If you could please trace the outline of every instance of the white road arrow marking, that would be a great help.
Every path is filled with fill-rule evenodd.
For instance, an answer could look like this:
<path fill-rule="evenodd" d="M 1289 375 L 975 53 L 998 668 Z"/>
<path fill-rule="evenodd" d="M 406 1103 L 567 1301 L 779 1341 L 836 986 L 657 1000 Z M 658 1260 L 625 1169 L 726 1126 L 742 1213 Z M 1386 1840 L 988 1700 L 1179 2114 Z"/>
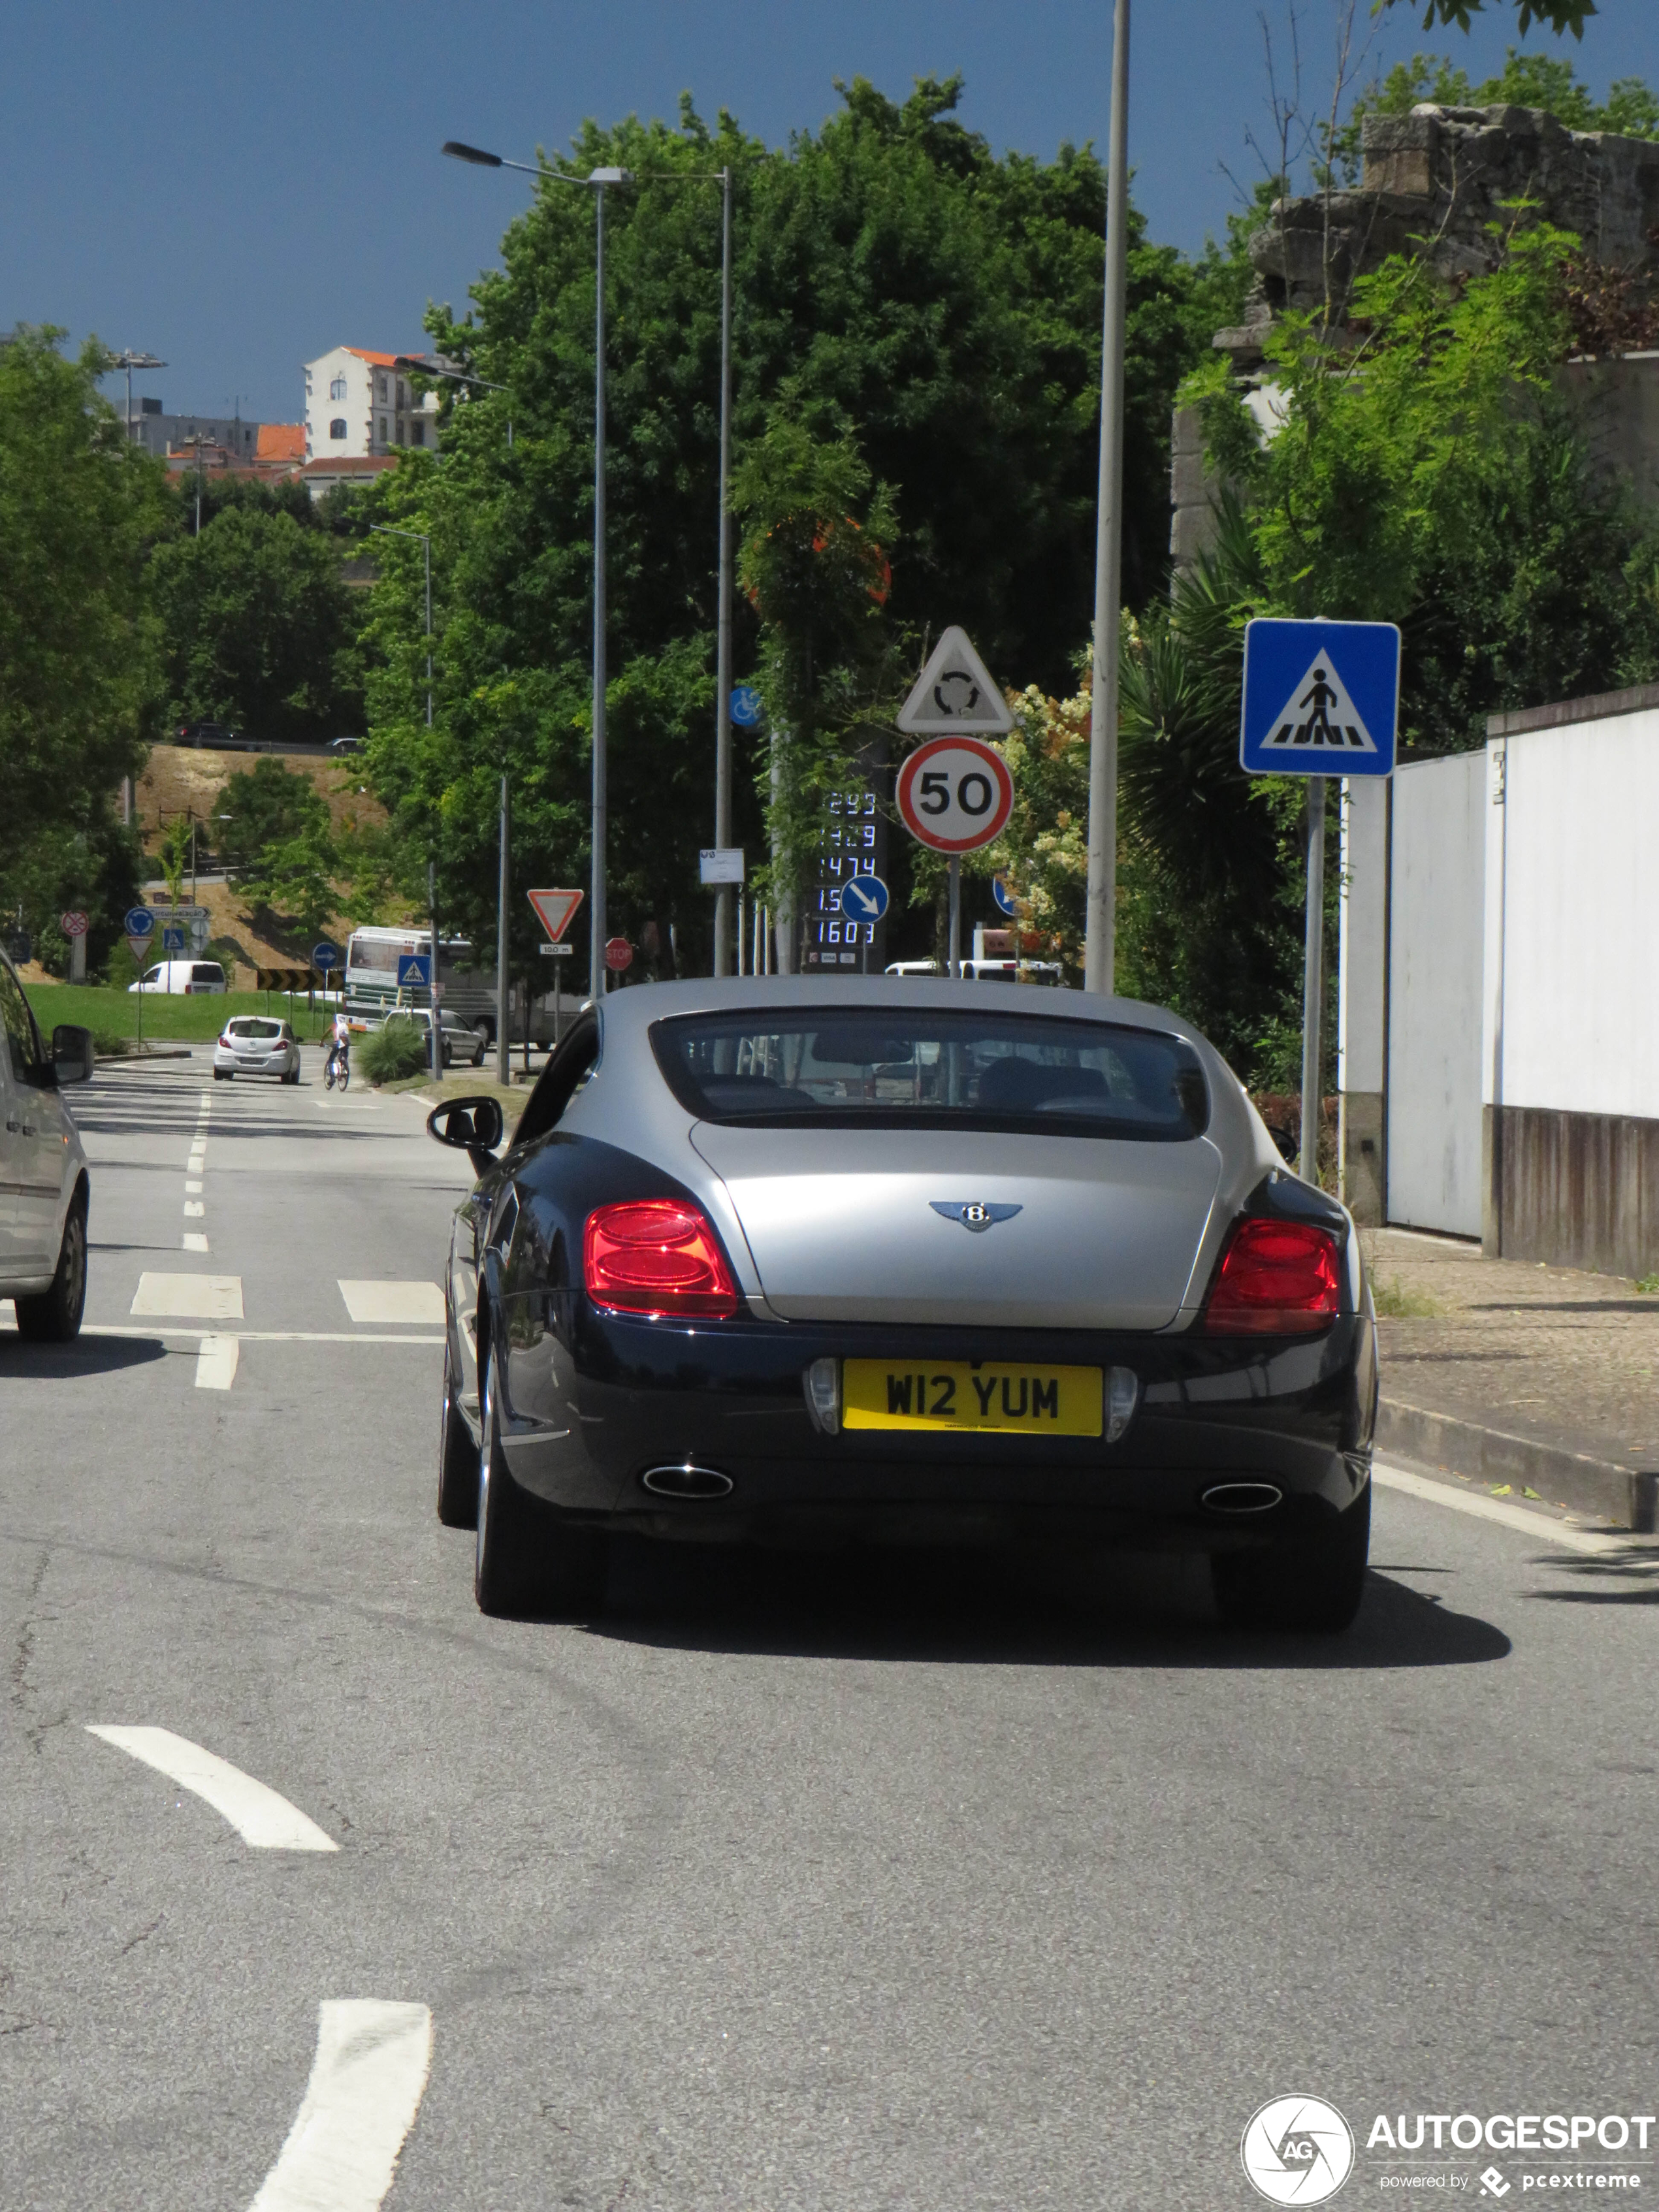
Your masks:
<path fill-rule="evenodd" d="M 429 2069 L 433 2033 L 430 2010 L 420 2003 L 341 1999 L 319 2004 L 316 2057 L 302 2103 L 285 2145 L 250 2208 L 250 2212 L 374 2212 L 390 2190 L 401 2149 L 418 2110 Z"/>
<path fill-rule="evenodd" d="M 233 1335 L 204 1335 L 199 1345 L 194 1386 L 199 1389 L 228 1390 L 234 1383 L 239 1360 L 239 1339 Z"/>
<path fill-rule="evenodd" d="M 162 1728 L 89 1725 L 87 1731 L 129 1753 L 204 1800 L 240 1833 L 246 1842 L 257 1848 L 334 1852 L 338 1844 L 281 1795 L 193 1742 Z"/>

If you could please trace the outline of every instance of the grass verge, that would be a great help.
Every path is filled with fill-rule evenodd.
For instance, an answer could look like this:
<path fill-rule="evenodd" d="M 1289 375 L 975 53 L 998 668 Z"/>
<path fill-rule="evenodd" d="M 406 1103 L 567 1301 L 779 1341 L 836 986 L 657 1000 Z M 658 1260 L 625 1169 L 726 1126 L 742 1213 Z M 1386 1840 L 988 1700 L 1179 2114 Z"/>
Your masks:
<path fill-rule="evenodd" d="M 289 1019 L 301 1041 L 316 1041 L 323 1034 L 329 1018 L 319 1006 L 308 1011 L 303 995 L 241 992 L 221 996 L 145 994 L 143 1001 L 143 1034 L 145 1039 L 205 1042 L 217 1036 L 223 1023 L 234 1014 L 258 1014 Z M 70 1023 L 91 1029 L 100 1049 L 115 1049 L 118 1040 L 135 1038 L 138 1033 L 139 996 L 104 986 L 31 985 L 27 992 L 40 1026 L 48 1039 L 54 1025 Z"/>

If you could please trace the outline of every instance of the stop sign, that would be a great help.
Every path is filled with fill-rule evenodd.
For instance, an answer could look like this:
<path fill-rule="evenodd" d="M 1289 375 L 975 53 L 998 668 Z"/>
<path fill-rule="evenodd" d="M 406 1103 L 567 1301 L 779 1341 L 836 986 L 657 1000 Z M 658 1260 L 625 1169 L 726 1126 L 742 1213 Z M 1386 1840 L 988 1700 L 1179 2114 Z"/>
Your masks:
<path fill-rule="evenodd" d="M 1000 836 L 1010 817 L 1013 795 L 1012 778 L 1006 763 L 990 744 L 971 735 L 944 735 L 921 745 L 903 763 L 897 781 L 896 801 L 903 823 L 919 841 L 945 854 L 957 854 L 978 849 Z"/>
<path fill-rule="evenodd" d="M 630 965 L 634 957 L 633 948 L 629 940 L 620 936 L 608 939 L 605 948 L 605 962 L 607 968 L 615 972 L 623 971 Z"/>

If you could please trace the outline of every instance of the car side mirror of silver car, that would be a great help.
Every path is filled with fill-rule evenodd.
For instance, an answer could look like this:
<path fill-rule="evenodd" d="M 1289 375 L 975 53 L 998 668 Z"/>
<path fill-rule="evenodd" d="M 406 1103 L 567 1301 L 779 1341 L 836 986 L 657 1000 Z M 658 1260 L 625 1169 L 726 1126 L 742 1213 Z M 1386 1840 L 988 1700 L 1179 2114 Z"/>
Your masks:
<path fill-rule="evenodd" d="M 504 1133 L 504 1118 L 499 1100 L 485 1095 L 457 1098 L 441 1103 L 428 1116 L 427 1130 L 439 1143 L 466 1151 L 476 1174 L 482 1175 L 494 1163 L 495 1151 Z"/>
<path fill-rule="evenodd" d="M 53 1029 L 52 1054 L 54 1079 L 58 1087 L 89 1080 L 94 1072 L 94 1051 L 93 1034 L 88 1029 L 78 1025 L 59 1024 Z"/>

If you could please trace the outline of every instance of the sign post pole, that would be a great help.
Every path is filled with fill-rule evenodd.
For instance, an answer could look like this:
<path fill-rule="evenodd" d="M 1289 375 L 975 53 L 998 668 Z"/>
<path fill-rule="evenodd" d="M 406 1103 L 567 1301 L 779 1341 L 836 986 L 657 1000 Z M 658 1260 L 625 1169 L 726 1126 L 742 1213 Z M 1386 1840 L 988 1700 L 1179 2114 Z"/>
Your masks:
<path fill-rule="evenodd" d="M 508 914 L 510 887 L 510 826 L 508 784 L 505 773 L 501 778 L 498 874 L 497 1030 L 497 1079 L 504 1088 L 510 1081 Z"/>
<path fill-rule="evenodd" d="M 1322 1116 L 1323 927 L 1327 776 L 1313 775 L 1307 780 L 1307 882 L 1304 951 L 1304 990 L 1299 1172 L 1305 1182 L 1318 1184 L 1318 1139 Z"/>
<path fill-rule="evenodd" d="M 959 980 L 961 973 L 961 905 L 960 858 L 958 854 L 951 853 L 948 866 L 949 893 L 949 974 L 952 979 Z"/>
<path fill-rule="evenodd" d="M 1300 775 L 1307 783 L 1304 1030 L 1298 1172 L 1317 1188 L 1323 1072 L 1323 922 L 1327 791 L 1329 779 L 1391 775 L 1395 762 L 1401 633 L 1391 623 L 1255 617 L 1246 627 L 1239 762 L 1249 775 Z"/>

